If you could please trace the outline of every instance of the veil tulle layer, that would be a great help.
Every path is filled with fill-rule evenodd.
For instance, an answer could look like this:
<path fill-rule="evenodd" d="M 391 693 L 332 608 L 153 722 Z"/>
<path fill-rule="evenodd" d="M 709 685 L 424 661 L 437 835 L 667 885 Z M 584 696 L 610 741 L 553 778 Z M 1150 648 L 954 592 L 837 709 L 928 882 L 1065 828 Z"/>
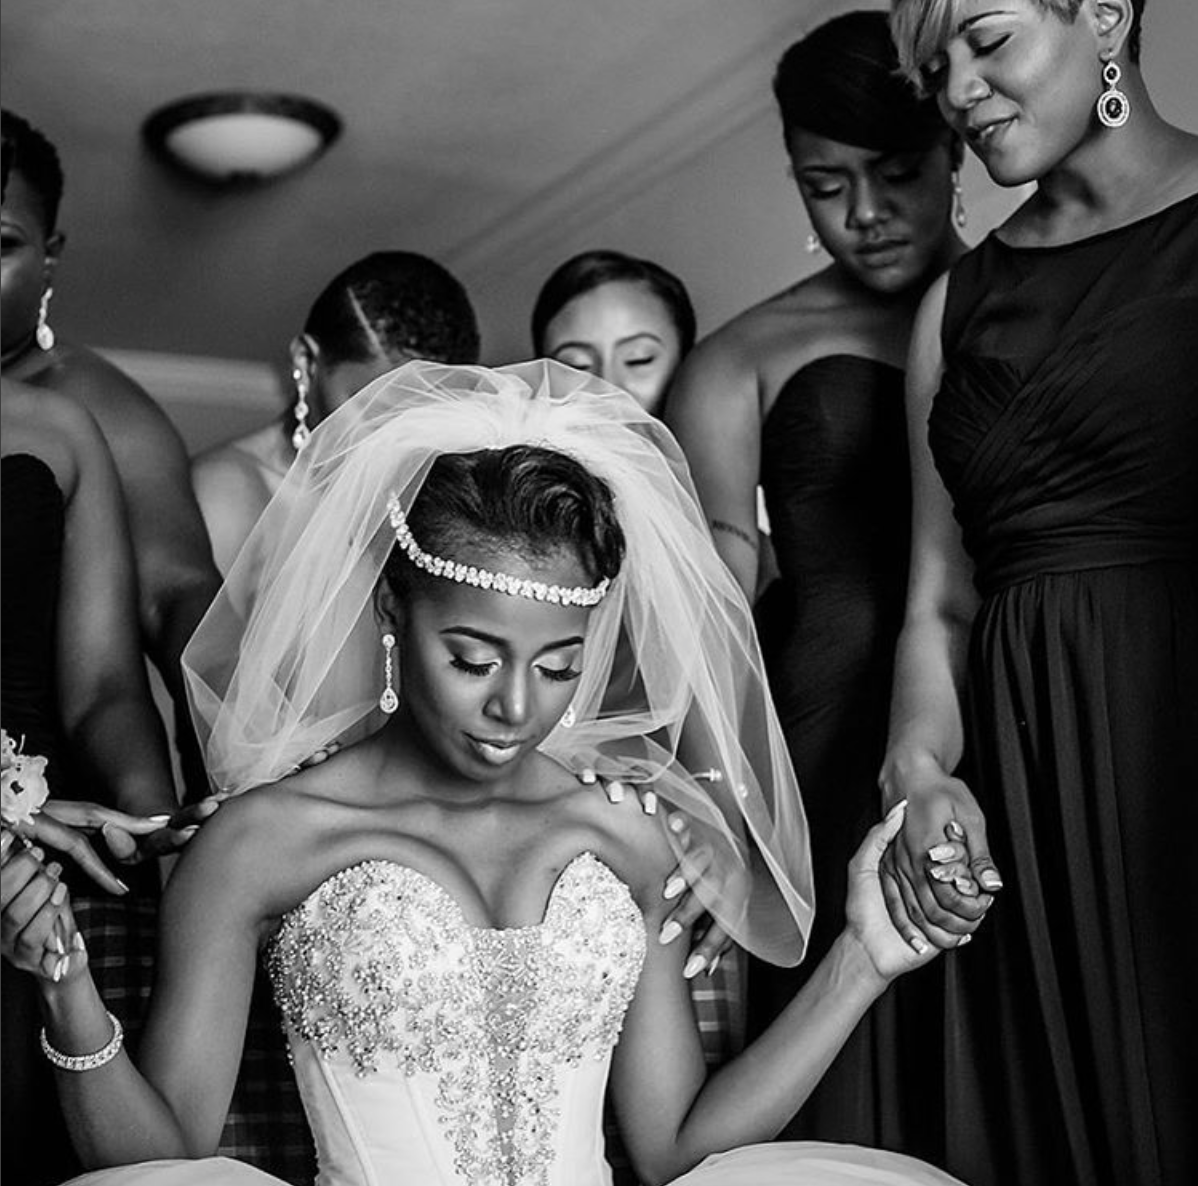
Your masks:
<path fill-rule="evenodd" d="M 771 701 L 748 604 L 712 545 L 681 451 L 669 432 L 624 393 L 594 377 L 548 361 L 493 369 L 412 362 L 371 383 L 318 427 L 251 535 L 184 654 L 185 673 L 210 775 L 219 788 L 235 793 L 278 780 L 330 742 L 350 744 L 381 727 L 382 656 L 373 593 L 395 540 L 386 505 L 393 491 L 406 514 L 436 456 L 524 444 L 540 445 L 572 456 L 611 488 L 627 547 L 624 565 L 601 603 L 591 612 L 572 728 L 555 728 L 540 749 L 572 771 L 590 765 L 605 776 L 652 785 L 666 805 L 688 816 L 692 842 L 685 853 L 667 832 L 700 900 L 743 947 L 777 964 L 798 963 L 813 913 L 808 836 L 797 783 Z"/>

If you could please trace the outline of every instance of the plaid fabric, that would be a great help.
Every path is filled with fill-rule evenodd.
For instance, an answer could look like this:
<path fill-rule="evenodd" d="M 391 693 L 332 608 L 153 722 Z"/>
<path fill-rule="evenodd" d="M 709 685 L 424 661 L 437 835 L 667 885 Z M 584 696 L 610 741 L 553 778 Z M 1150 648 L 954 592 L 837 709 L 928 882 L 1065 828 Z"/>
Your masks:
<path fill-rule="evenodd" d="M 704 1055 L 709 1071 L 729 1060 L 743 1048 L 745 1040 L 745 953 L 738 948 L 731 948 L 722 958 L 711 977 L 701 973 L 690 982 L 690 992 Z M 606 1155 L 613 1172 L 613 1186 L 637 1186 L 638 1182 L 621 1139 L 609 1097 L 605 1107 L 604 1124 Z"/>
<path fill-rule="evenodd" d="M 274 1003 L 269 980 L 261 965 L 255 979 L 241 1067 L 219 1146 L 219 1154 L 252 1164 L 294 1186 L 312 1186 L 317 1168 L 314 1147 L 289 1058 L 280 1015 Z"/>
<path fill-rule="evenodd" d="M 121 1020 L 131 1054 L 135 1057 L 152 990 L 157 937 L 158 895 L 152 890 L 123 897 L 73 892 L 71 902 L 76 923 L 86 942 L 89 968 L 106 1007 Z"/>

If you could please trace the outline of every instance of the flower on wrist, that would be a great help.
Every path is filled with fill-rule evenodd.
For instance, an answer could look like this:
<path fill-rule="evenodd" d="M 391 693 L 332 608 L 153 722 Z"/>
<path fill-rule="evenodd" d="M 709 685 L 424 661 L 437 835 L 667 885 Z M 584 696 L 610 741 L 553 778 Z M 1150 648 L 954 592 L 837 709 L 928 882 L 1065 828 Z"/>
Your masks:
<path fill-rule="evenodd" d="M 17 743 L 0 727 L 0 820 L 10 828 L 31 824 L 48 797 L 49 791 L 45 776 L 47 760 L 44 756 L 23 753 L 24 737 Z"/>

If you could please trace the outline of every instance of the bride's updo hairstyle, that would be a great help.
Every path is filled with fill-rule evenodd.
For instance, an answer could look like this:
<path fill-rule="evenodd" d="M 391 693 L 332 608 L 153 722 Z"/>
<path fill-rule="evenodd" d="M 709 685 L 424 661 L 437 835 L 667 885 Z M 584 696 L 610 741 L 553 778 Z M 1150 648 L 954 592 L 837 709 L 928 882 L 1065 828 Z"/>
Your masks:
<path fill-rule="evenodd" d="M 406 517 L 413 536 L 424 551 L 453 560 L 468 546 L 475 549 L 482 543 L 522 555 L 536 565 L 567 549 L 574 553 L 587 572 L 591 585 L 616 577 L 623 561 L 625 542 L 608 485 L 567 454 L 535 445 L 517 445 L 462 454 L 443 454 L 435 460 Z M 396 594 L 402 597 L 418 585 L 435 585 L 443 580 L 414 566 L 398 546 L 390 554 L 383 577 Z"/>

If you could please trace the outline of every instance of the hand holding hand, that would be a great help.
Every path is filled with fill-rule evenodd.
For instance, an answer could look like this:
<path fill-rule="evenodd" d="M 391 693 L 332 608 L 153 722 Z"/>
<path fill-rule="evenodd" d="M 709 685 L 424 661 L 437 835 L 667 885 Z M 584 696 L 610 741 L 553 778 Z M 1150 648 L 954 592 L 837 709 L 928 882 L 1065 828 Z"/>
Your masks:
<path fill-rule="evenodd" d="M 946 774 L 936 763 L 928 762 L 902 787 L 908 803 L 903 830 L 882 859 L 883 892 L 894 924 L 910 939 L 916 933 L 942 950 L 954 947 L 978 924 L 1003 882 L 988 850 L 984 816 L 965 782 Z"/>
<path fill-rule="evenodd" d="M 82 972 L 87 963 L 86 950 L 71 913 L 67 888 L 60 880 L 61 866 L 56 862 L 44 865 L 44 852 L 6 828 L 0 836 L 0 951 L 14 966 L 56 984 L 69 974 Z"/>
<path fill-rule="evenodd" d="M 927 942 L 922 931 L 911 926 L 909 919 L 894 920 L 886 890 L 887 876 L 883 868 L 884 856 L 895 845 L 909 807 L 906 801 L 899 801 L 879 824 L 870 829 L 849 865 L 849 886 L 846 907 L 847 926 L 864 948 L 880 978 L 888 981 L 933 959 L 941 945 Z M 967 925 L 951 945 L 958 946 L 968 942 L 982 915 Z"/>

